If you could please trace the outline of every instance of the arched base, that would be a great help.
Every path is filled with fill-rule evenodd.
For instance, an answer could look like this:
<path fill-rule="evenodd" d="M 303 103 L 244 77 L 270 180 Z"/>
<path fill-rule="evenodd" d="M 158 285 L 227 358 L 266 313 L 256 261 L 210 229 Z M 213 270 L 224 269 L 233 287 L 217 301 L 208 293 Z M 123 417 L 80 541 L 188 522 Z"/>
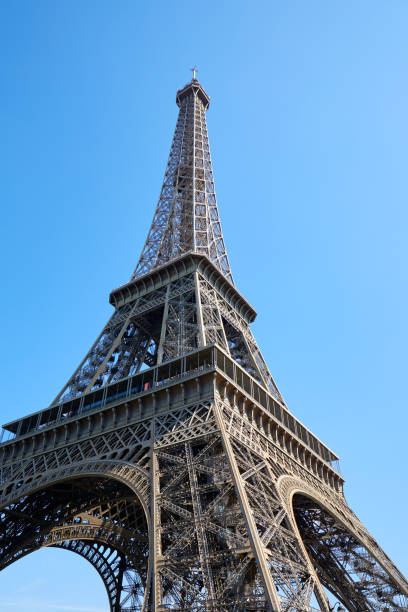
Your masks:
<path fill-rule="evenodd" d="M 388 572 L 382 566 L 371 552 L 337 519 L 316 501 L 305 495 L 298 493 L 293 496 L 293 509 L 297 525 L 305 547 L 321 582 L 346 608 L 350 612 L 402 612 L 407 610 L 408 601 Z"/>
<path fill-rule="evenodd" d="M 57 547 L 77 553 L 90 562 L 98 572 L 106 587 L 112 612 L 142 610 L 145 588 L 148 578 L 148 562 L 149 546 L 147 517 L 138 497 L 123 483 L 105 476 L 81 477 L 60 481 L 24 497 L 18 501 L 1 509 L 0 539 L 1 543 L 0 570 L 41 547 Z"/>

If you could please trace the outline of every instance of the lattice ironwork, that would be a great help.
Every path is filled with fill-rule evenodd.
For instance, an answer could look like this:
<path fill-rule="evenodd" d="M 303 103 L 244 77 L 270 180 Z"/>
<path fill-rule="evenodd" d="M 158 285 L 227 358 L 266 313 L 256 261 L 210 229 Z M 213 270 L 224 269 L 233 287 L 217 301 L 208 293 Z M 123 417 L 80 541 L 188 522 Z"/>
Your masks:
<path fill-rule="evenodd" d="M 53 547 L 74 552 L 90 562 L 99 574 L 106 587 L 110 608 L 114 612 L 139 612 L 143 611 L 144 586 L 139 574 L 129 564 L 127 558 L 116 549 L 98 541 L 72 540 L 66 540 L 52 544 Z"/>
<path fill-rule="evenodd" d="M 148 236 L 134 273 L 133 278 L 143 275 L 155 268 L 174 259 L 183 254 L 193 251 L 207 256 L 232 283 L 232 277 L 222 234 L 217 205 L 205 113 L 209 105 L 209 99 L 199 82 L 195 79 L 176 95 L 180 110 L 160 197 Z"/>
<path fill-rule="evenodd" d="M 337 520 L 315 501 L 303 495 L 294 495 L 294 508 L 297 524 L 306 548 L 315 566 L 320 580 L 329 591 L 334 592 L 350 612 L 357 612 L 361 610 L 370 610 L 377 612 L 391 610 L 397 610 L 402 611 L 407 609 L 407 599 L 401 593 L 387 572 L 369 550 L 359 541 Z"/>
<path fill-rule="evenodd" d="M 223 348 L 276 398 L 283 400 L 258 347 L 247 322 L 210 281 L 204 278 L 198 269 L 193 272 L 180 272 L 179 277 L 164 288 L 154 290 L 118 308 L 107 324 L 93 347 L 54 402 L 70 399 L 138 372 L 142 369 L 184 355 L 209 344 L 217 344 Z"/>
<path fill-rule="evenodd" d="M 343 492 L 343 480 L 335 465 L 337 457 L 288 411 L 249 327 L 257 314 L 233 286 L 221 231 L 215 195 L 205 117 L 209 99 L 196 78 L 176 95 L 180 111 L 162 191 L 149 234 L 131 282 L 110 294 L 115 311 L 86 356 L 48 409 L 5 426 L 14 438 L 0 445 L 0 569 L 43 547 L 57 547 L 80 555 L 91 563 L 105 583 L 111 612 L 203 612 L 295 612 L 330 611 L 329 593 L 351 612 L 401 612 L 408 609 L 408 583 L 346 504 Z"/>

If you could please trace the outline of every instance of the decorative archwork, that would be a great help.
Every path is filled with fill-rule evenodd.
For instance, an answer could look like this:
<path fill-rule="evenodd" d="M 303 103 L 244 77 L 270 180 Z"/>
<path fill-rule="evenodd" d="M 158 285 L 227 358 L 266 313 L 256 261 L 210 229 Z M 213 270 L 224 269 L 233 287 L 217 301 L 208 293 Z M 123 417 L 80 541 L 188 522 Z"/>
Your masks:
<path fill-rule="evenodd" d="M 149 476 L 147 470 L 138 465 L 121 461 L 90 459 L 79 461 L 42 471 L 38 469 L 24 478 L 18 473 L 3 486 L 3 491 L 0 497 L 0 509 L 6 505 L 27 495 L 56 482 L 82 476 L 93 476 L 100 475 L 120 481 L 129 487 L 139 499 L 146 512 L 148 511 Z"/>
<path fill-rule="evenodd" d="M 8 503 L 2 503 L 0 511 L 0 569 L 43 547 L 58 547 L 78 553 L 89 561 L 99 573 L 106 587 L 112 612 L 146 610 L 152 572 L 149 551 L 149 536 L 150 516 L 148 499 L 146 495 L 147 473 L 141 468 L 115 462 L 95 461 L 87 463 L 88 472 L 81 463 L 64 468 L 47 473 L 46 477 L 25 484 L 18 498 Z M 140 482 L 143 486 L 141 491 L 138 487 Z"/>
<path fill-rule="evenodd" d="M 343 500 L 327 492 L 324 498 L 320 493 L 303 482 L 291 476 L 282 476 L 278 479 L 277 486 L 288 515 L 307 555 L 314 567 L 321 584 L 339 600 L 351 612 L 402 612 L 408 608 L 408 584 L 398 570 Z"/>
<path fill-rule="evenodd" d="M 54 543 L 51 547 L 76 553 L 90 563 L 98 573 L 106 589 L 111 612 L 141 612 L 146 609 L 147 594 L 141 581 L 139 574 L 133 569 L 127 567 L 126 557 L 116 549 L 102 542 L 79 540 L 66 540 L 60 543 Z"/>
<path fill-rule="evenodd" d="M 117 582 L 121 558 L 119 555 L 115 555 L 114 551 L 100 543 L 78 540 L 68 540 L 60 543 L 53 544 L 52 547 L 73 552 L 77 554 L 89 562 L 95 568 L 103 582 L 109 599 L 110 610 L 114 611 L 118 599 Z M 109 557 L 114 557 L 113 562 L 119 557 L 119 563 L 109 562 Z"/>

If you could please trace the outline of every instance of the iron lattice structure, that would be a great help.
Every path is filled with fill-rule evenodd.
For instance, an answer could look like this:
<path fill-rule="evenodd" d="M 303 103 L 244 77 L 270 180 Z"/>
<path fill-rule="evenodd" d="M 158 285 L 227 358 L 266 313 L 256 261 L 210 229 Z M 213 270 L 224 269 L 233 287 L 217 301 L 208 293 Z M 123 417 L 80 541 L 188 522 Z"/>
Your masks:
<path fill-rule="evenodd" d="M 337 456 L 288 411 L 249 328 L 257 313 L 234 287 L 217 209 L 206 123 L 209 97 L 195 78 L 176 94 L 180 110 L 165 177 L 153 222 L 131 281 L 110 293 L 113 315 L 71 378 L 48 408 L 4 425 L 7 440 L 0 445 L 1 512 L 1 569 L 39 548 L 53 546 L 77 553 L 94 565 L 106 587 L 111 611 L 175 611 L 246 612 L 252 610 L 283 612 L 330 610 L 327 592 L 332 594 L 351 612 L 401 612 L 408 609 L 408 583 L 346 504 L 343 492 L 343 479 L 337 468 Z"/>

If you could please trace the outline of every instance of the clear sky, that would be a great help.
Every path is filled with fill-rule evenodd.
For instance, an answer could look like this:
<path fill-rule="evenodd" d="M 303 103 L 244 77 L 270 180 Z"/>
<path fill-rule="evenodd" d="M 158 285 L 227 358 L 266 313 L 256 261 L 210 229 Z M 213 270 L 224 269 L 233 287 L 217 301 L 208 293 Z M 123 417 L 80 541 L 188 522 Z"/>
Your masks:
<path fill-rule="evenodd" d="M 332 0 L 167 2 L 42 0 L 0 3 L 0 166 L 2 293 L 2 423 L 47 406 L 78 364 L 109 317 L 108 293 L 128 280 L 142 248 L 158 197 L 177 115 L 175 92 L 191 78 L 190 67 L 197 64 L 199 78 L 211 97 L 208 122 L 218 200 L 227 248 L 237 287 L 259 312 L 253 331 L 291 411 L 340 455 L 347 501 L 402 571 L 408 574 L 407 495 L 407 213 L 408 3 L 404 0 Z M 63 551 L 40 551 L 0 573 L 0 610 L 106 612 L 108 599 L 96 572 L 84 561 Z"/>

